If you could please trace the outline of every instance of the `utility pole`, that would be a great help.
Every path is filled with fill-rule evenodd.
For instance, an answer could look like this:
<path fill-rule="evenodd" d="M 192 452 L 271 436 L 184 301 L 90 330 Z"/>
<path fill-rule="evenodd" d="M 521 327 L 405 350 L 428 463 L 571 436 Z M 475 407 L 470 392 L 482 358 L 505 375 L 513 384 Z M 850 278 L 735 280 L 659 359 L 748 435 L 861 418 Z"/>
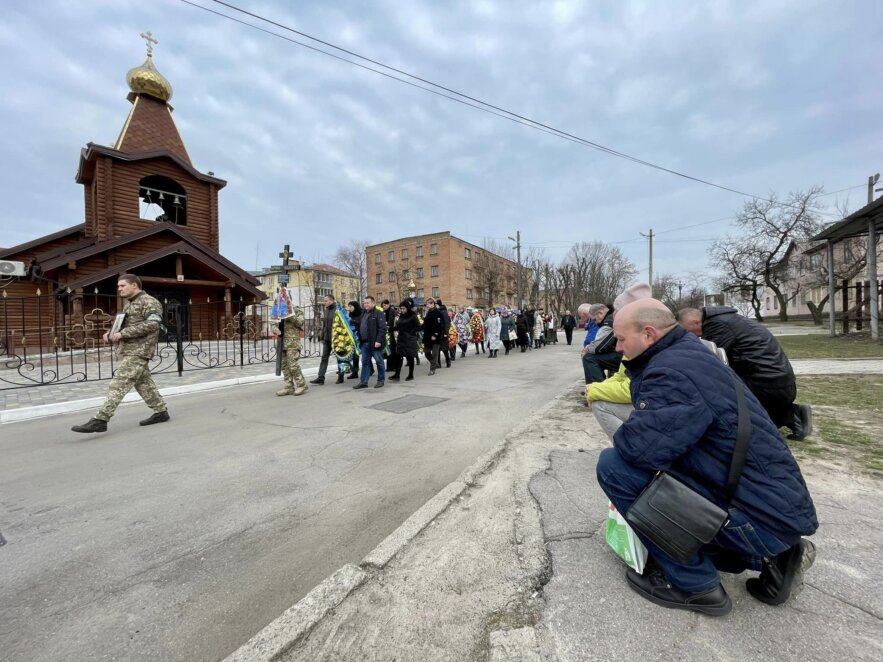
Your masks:
<path fill-rule="evenodd" d="M 868 177 L 868 204 L 872 203 L 874 199 L 874 188 L 875 184 L 879 181 L 880 175 L 879 173 Z"/>
<path fill-rule="evenodd" d="M 652 297 L 653 277 L 653 238 L 654 236 L 652 228 L 649 230 L 649 234 L 639 233 L 642 236 L 649 238 L 649 259 L 648 282 L 650 286 Z"/>
<path fill-rule="evenodd" d="M 680 280 L 677 285 L 678 285 L 678 302 L 680 306 L 680 304 L 682 300 L 682 290 L 683 284 Z"/>
<path fill-rule="evenodd" d="M 518 264 L 517 279 L 517 303 L 519 311 L 522 309 L 522 276 L 521 255 L 520 251 L 521 247 L 520 236 L 520 231 L 516 230 L 516 238 L 510 236 L 507 238 L 516 243 L 517 266 Z"/>

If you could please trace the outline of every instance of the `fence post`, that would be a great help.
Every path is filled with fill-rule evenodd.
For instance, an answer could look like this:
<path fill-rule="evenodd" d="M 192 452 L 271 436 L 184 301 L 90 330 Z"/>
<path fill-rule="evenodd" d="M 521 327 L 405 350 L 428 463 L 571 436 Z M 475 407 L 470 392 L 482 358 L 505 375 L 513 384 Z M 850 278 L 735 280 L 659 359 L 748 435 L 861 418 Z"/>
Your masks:
<path fill-rule="evenodd" d="M 846 336 L 849 332 L 849 310 L 850 312 L 849 303 L 849 281 L 844 279 L 842 282 L 842 308 L 843 312 L 842 323 L 842 333 Z"/>
<path fill-rule="evenodd" d="M 238 314 L 237 316 L 239 328 L 239 342 L 240 364 L 240 368 L 242 369 L 244 365 L 244 338 L 246 327 L 246 321 L 243 312 L 243 304 L 241 296 L 238 303 Z"/>
<path fill-rule="evenodd" d="M 183 316 L 183 305 L 179 303 L 176 306 L 176 318 L 175 322 L 176 332 L 176 342 L 177 368 L 179 377 L 182 376 L 183 370 Z"/>

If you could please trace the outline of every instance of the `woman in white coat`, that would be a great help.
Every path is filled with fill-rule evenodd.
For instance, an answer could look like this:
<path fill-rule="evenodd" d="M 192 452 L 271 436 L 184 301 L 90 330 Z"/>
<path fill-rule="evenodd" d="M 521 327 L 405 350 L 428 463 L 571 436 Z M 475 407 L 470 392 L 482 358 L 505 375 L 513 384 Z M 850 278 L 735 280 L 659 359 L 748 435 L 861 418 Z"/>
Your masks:
<path fill-rule="evenodd" d="M 501 329 L 501 321 L 496 309 L 492 307 L 489 310 L 489 315 L 485 322 L 486 339 L 488 344 L 489 358 L 496 358 L 498 350 L 501 345 L 500 335 Z"/>

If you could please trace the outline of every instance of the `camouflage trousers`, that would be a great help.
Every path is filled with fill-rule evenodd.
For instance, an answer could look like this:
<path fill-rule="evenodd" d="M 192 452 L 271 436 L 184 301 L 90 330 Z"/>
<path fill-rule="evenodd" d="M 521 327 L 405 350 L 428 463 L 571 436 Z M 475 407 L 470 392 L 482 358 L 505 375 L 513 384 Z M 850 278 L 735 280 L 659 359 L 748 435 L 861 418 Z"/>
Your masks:
<path fill-rule="evenodd" d="M 109 387 L 107 396 L 105 401 L 95 417 L 100 420 L 109 421 L 114 414 L 118 406 L 126 394 L 134 387 L 147 405 L 156 412 L 166 411 L 166 405 L 157 388 L 150 374 L 147 359 L 131 356 L 127 356 L 122 358 L 117 367 Z"/>
<path fill-rule="evenodd" d="M 292 390 L 306 386 L 306 382 L 299 364 L 299 360 L 302 350 L 298 347 L 284 350 L 282 365 L 282 370 L 284 382 L 286 388 Z"/>

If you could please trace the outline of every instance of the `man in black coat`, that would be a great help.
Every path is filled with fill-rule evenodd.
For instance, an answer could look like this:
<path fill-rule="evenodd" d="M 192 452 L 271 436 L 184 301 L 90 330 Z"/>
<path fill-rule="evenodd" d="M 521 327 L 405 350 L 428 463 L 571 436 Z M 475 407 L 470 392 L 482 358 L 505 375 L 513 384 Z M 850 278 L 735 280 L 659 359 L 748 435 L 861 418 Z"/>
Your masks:
<path fill-rule="evenodd" d="M 324 312 L 321 333 L 321 339 L 323 343 L 323 348 L 319 368 L 318 376 L 309 383 L 320 385 L 324 384 L 328 363 L 332 348 L 332 332 L 333 324 L 336 313 L 336 303 L 335 298 L 331 295 L 324 295 L 323 300 Z M 343 373 L 339 373 L 337 383 L 343 383 Z"/>
<path fill-rule="evenodd" d="M 376 309 L 375 299 L 370 295 L 363 298 L 363 311 L 359 324 L 360 350 L 362 362 L 360 377 L 360 383 L 352 388 L 357 389 L 368 388 L 368 382 L 370 377 L 372 359 L 376 363 L 377 377 L 375 388 L 383 388 L 385 381 L 385 367 L 383 354 L 386 341 L 387 326 L 383 312 Z"/>
<path fill-rule="evenodd" d="M 568 308 L 562 318 L 561 323 L 566 336 L 567 345 L 571 345 L 573 332 L 574 329 L 577 325 L 576 321 L 570 310 Z"/>
<path fill-rule="evenodd" d="M 387 358 L 387 372 L 395 372 L 398 368 L 397 364 L 398 360 L 397 356 L 396 341 L 395 334 L 391 331 L 395 328 L 396 314 L 396 309 L 391 304 L 388 299 L 384 299 L 381 303 L 381 307 L 383 311 L 389 335 L 389 350 Z"/>
<path fill-rule="evenodd" d="M 767 329 L 756 321 L 740 315 L 736 309 L 731 307 L 705 307 L 700 310 L 695 308 L 684 308 L 678 312 L 677 320 L 684 329 L 713 342 L 727 353 L 730 366 L 740 377 L 763 405 L 773 422 L 779 427 L 788 427 L 792 432 L 788 438 L 801 441 L 812 432 L 812 412 L 810 406 L 795 404 L 796 392 L 796 379 L 792 368 L 781 346 Z"/>
<path fill-rule="evenodd" d="M 431 297 L 426 300 L 426 315 L 424 319 L 423 336 L 424 347 L 427 359 L 430 359 L 430 370 L 429 375 L 434 375 L 436 370 L 439 366 L 439 357 L 442 346 L 442 341 L 447 342 L 447 336 L 445 333 L 445 325 L 442 312 L 438 308 L 435 299 Z"/>

